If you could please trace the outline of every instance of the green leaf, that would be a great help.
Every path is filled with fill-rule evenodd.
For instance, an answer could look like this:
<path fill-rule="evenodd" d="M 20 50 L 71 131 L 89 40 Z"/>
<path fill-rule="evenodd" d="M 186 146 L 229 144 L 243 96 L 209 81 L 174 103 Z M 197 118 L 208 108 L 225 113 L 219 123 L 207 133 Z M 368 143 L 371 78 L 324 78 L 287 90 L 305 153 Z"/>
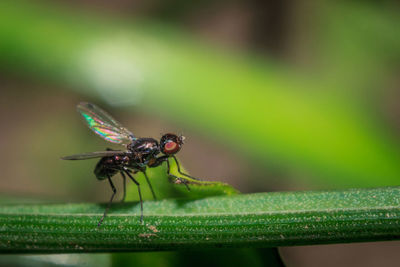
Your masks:
<path fill-rule="evenodd" d="M 199 250 L 189 251 L 182 251 L 155 253 L 146 253 L 114 254 L 112 258 L 113 262 L 113 266 L 126 266 L 130 264 L 141 266 L 192 266 L 220 266 L 224 264 L 231 266 L 241 266 L 251 263 L 251 266 L 282 266 L 280 257 L 277 248 L 266 248 L 261 252 L 251 249 Z M 160 167 L 147 169 L 147 174 L 156 194 L 157 198 L 184 198 L 185 200 L 203 198 L 211 196 L 226 195 L 234 195 L 240 193 L 230 185 L 224 183 L 213 181 L 202 181 L 196 180 L 186 177 L 179 173 L 175 160 L 169 159 L 171 174 L 184 180 L 191 191 L 182 183 L 176 183 L 175 179 L 167 175 L 166 163 Z M 144 174 L 138 173 L 135 177 L 141 185 L 145 185 L 142 189 L 144 198 L 152 199 L 152 194 L 146 184 Z M 127 194 L 127 199 L 132 200 L 138 200 L 137 186 L 131 183 L 128 187 Z M 180 164 L 181 171 L 186 173 L 182 165 Z"/>
<path fill-rule="evenodd" d="M 396 240 L 400 235 L 400 187 L 389 187 L 372 189 L 357 189 L 341 191 L 267 193 L 213 197 L 196 200 L 176 200 L 146 201 L 144 205 L 145 216 L 143 225 L 139 221 L 140 209 L 138 203 L 113 204 L 108 216 L 99 230 L 96 226 L 106 205 L 88 204 L 24 204 L 5 204 L 0 207 L 0 252 L 5 253 L 37 253 L 113 251 L 144 251 L 233 247 L 270 247 L 296 245 L 388 240 Z"/>
<path fill-rule="evenodd" d="M 173 198 L 195 199 L 223 195 L 234 195 L 240 192 L 228 184 L 216 181 L 194 180 L 179 173 L 175 161 L 169 159 L 172 174 L 186 181 L 190 190 L 182 183 L 167 175 L 167 168 L 166 163 L 156 168 L 148 168 L 146 172 L 153 188 L 158 199 Z M 144 199 L 153 199 L 151 193 L 144 176 L 142 173 L 136 173 L 135 178 L 140 184 Z M 126 200 L 130 201 L 134 200 L 135 201 L 139 200 L 137 187 L 134 183 L 129 183 L 127 189 L 127 195 Z"/>

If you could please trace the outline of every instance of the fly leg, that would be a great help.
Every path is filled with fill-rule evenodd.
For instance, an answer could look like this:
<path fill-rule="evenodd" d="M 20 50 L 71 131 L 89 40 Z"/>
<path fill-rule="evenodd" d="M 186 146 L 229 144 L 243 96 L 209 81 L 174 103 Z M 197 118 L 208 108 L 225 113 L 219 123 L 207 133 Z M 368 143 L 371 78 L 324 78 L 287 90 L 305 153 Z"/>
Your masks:
<path fill-rule="evenodd" d="M 125 167 L 123 167 L 123 172 L 125 172 L 126 176 L 127 174 L 129 178 L 137 185 L 140 202 L 141 208 L 141 214 L 140 221 L 142 224 L 143 220 L 143 203 L 142 196 L 140 188 L 140 186 L 139 181 L 138 183 L 136 179 L 134 179 L 134 178 L 129 172 L 129 170 Z"/>
<path fill-rule="evenodd" d="M 182 183 L 185 185 L 189 192 L 190 190 L 190 189 L 188 185 L 188 181 L 184 178 L 178 177 L 170 172 L 170 164 L 168 160 L 169 156 L 165 155 L 157 158 L 156 157 L 156 161 L 152 163 L 149 167 L 156 167 L 160 165 L 165 161 L 167 164 L 167 173 L 169 177 L 173 177 L 175 179 L 175 183 L 179 184 Z M 180 169 L 179 165 L 178 164 L 178 169 Z M 196 180 L 198 180 L 197 178 Z"/>
<path fill-rule="evenodd" d="M 120 173 L 123 179 L 123 197 L 121 201 L 122 202 L 124 202 L 126 198 L 126 176 L 124 172 L 125 171 L 126 171 L 132 174 L 132 171 L 129 169 L 124 170 L 124 171 L 117 169 Z M 154 199 L 156 199 L 154 192 L 150 183 L 146 174 L 147 173 L 144 173 L 153 195 Z M 134 175 L 137 172 L 133 172 Z"/>
<path fill-rule="evenodd" d="M 176 179 L 175 183 L 180 184 L 178 183 L 183 183 L 186 187 L 189 192 L 190 190 L 190 189 L 188 185 L 188 181 L 186 179 L 178 177 L 170 173 L 170 164 L 168 160 L 168 158 L 165 160 L 167 164 L 167 174 L 171 177 L 175 178 Z"/>
<path fill-rule="evenodd" d="M 123 171 L 120 171 L 121 175 L 123 179 L 123 197 L 121 201 L 122 202 L 124 202 L 126 197 L 126 177 Z"/>
<path fill-rule="evenodd" d="M 142 171 L 145 177 L 150 189 L 154 199 L 155 201 L 157 198 L 155 194 L 152 186 L 145 170 Z"/>
<path fill-rule="evenodd" d="M 101 225 L 104 219 L 105 218 L 110 207 L 114 197 L 116 195 L 116 191 L 117 192 L 115 187 L 113 183 L 112 182 L 110 175 L 108 175 L 108 180 L 112 189 L 113 193 L 107 206 L 106 211 L 105 209 L 104 213 L 97 226 L 99 228 Z"/>
<path fill-rule="evenodd" d="M 201 181 L 201 179 L 191 176 L 182 172 L 180 168 L 180 165 L 176 157 L 174 155 L 172 156 L 174 160 L 176 163 L 178 170 L 179 173 L 183 175 L 192 179 Z"/>

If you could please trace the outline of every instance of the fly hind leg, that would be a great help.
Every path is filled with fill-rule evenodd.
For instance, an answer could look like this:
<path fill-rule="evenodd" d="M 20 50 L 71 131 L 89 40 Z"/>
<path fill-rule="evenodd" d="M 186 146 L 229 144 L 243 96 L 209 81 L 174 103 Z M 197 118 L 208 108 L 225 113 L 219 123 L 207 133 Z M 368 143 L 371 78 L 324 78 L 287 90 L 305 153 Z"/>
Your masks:
<path fill-rule="evenodd" d="M 115 197 L 117 191 L 113 183 L 112 182 L 110 175 L 106 175 L 109 177 L 107 178 L 109 182 L 112 189 L 113 193 L 107 206 L 106 211 L 105 209 L 104 213 L 97 226 L 99 228 L 101 225 L 103 221 L 107 214 L 112 202 L 114 197 Z"/>

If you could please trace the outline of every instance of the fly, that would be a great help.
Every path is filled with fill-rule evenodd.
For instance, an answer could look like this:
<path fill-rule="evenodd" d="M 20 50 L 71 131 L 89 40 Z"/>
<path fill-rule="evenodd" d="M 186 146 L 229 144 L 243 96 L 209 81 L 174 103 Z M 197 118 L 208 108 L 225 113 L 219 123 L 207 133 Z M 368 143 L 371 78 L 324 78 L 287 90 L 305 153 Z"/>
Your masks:
<path fill-rule="evenodd" d="M 167 175 L 175 179 L 175 183 L 183 183 L 189 191 L 188 182 L 185 178 L 176 176 L 170 173 L 170 167 L 169 158 L 173 158 L 177 165 L 178 171 L 181 175 L 197 180 L 200 180 L 182 172 L 181 172 L 179 163 L 175 156 L 181 149 L 184 142 L 184 136 L 171 133 L 164 134 L 161 138 L 159 142 L 152 138 L 137 138 L 128 129 L 124 127 L 110 115 L 100 108 L 93 104 L 85 102 L 81 102 L 77 107 L 78 112 L 82 115 L 85 122 L 90 129 L 106 141 L 123 146 L 125 149 L 118 150 L 106 149 L 106 151 L 91 152 L 62 157 L 63 160 L 80 160 L 96 158 L 101 158 L 95 167 L 94 174 L 98 180 L 108 180 L 113 192 L 103 215 L 98 224 L 99 228 L 106 216 L 117 191 L 112 181 L 113 176 L 120 173 L 123 179 L 123 201 L 126 195 L 126 175 L 137 185 L 140 202 L 141 211 L 140 222 L 143 222 L 143 201 L 139 182 L 134 177 L 134 173 L 143 172 L 154 199 L 157 199 L 146 172 L 147 167 L 151 168 L 159 166 L 165 161 L 167 164 Z"/>

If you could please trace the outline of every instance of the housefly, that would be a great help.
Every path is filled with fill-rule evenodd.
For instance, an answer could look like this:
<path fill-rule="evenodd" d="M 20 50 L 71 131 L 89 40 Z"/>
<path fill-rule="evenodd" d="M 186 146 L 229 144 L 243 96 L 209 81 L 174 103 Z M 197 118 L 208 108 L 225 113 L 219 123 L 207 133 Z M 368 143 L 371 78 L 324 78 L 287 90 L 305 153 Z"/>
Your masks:
<path fill-rule="evenodd" d="M 124 127 L 110 115 L 106 112 L 92 103 L 83 102 L 77 105 L 77 110 L 82 116 L 87 126 L 94 132 L 106 141 L 123 146 L 125 149 L 117 150 L 108 149 L 105 151 L 101 151 L 85 153 L 62 157 L 65 160 L 80 160 L 96 158 L 101 158 L 95 167 L 94 174 L 98 180 L 108 180 L 113 192 L 103 215 L 98 224 L 99 228 L 105 218 L 117 191 L 113 183 L 112 178 L 116 174 L 120 173 L 123 179 L 124 190 L 123 201 L 126 195 L 126 175 L 137 185 L 140 202 L 141 211 L 140 222 L 143 222 L 143 201 L 139 182 L 134 177 L 134 173 L 143 172 L 154 199 L 157 199 L 146 172 L 147 167 L 151 168 L 159 166 L 165 161 L 167 165 L 167 174 L 174 179 L 175 183 L 183 183 L 189 191 L 188 180 L 183 177 L 178 177 L 170 173 L 170 164 L 168 159 L 171 158 L 176 162 L 179 174 L 196 180 L 200 180 L 182 172 L 178 161 L 175 156 L 181 149 L 184 142 L 184 136 L 171 133 L 164 134 L 159 141 L 149 137 L 139 138 L 135 137 L 134 134 Z"/>

